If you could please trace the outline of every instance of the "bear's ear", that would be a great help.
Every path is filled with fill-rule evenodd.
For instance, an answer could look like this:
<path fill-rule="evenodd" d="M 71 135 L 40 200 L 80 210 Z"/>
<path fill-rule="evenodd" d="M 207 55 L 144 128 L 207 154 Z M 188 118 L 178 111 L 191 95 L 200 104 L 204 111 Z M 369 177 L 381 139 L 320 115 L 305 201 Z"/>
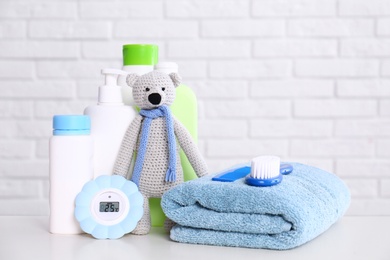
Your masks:
<path fill-rule="evenodd" d="M 128 76 L 127 74 L 126 81 L 127 85 L 131 87 L 133 86 L 140 77 L 139 75 L 135 74 L 129 74 Z"/>
<path fill-rule="evenodd" d="M 170 73 L 169 76 L 171 79 L 175 87 L 178 87 L 181 83 L 181 77 L 176 73 Z"/>

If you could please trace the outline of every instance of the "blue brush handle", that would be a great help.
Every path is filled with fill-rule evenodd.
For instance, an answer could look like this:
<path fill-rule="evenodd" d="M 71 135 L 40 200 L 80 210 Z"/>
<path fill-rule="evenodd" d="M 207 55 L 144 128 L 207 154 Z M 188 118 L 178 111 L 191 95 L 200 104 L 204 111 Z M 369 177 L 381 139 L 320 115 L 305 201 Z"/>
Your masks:
<path fill-rule="evenodd" d="M 248 185 L 260 187 L 267 187 L 272 186 L 278 184 L 282 181 L 284 175 L 280 174 L 277 177 L 269 179 L 259 179 L 253 178 L 249 176 L 246 178 L 246 182 Z"/>
<path fill-rule="evenodd" d="M 249 166 L 241 166 L 241 167 L 233 169 L 228 170 L 223 172 L 222 173 L 217 175 L 212 178 L 213 181 L 228 182 L 232 182 L 236 180 L 244 177 L 251 173 L 251 167 Z"/>
<path fill-rule="evenodd" d="M 228 182 L 232 182 L 245 177 L 246 176 L 251 173 L 251 167 L 247 165 L 244 166 L 240 165 L 241 166 L 236 166 L 235 168 L 227 170 L 217 175 L 212 178 L 213 181 Z M 289 164 L 281 164 L 280 167 L 280 172 L 283 176 L 284 175 L 290 174 L 293 170 L 293 166 Z"/>

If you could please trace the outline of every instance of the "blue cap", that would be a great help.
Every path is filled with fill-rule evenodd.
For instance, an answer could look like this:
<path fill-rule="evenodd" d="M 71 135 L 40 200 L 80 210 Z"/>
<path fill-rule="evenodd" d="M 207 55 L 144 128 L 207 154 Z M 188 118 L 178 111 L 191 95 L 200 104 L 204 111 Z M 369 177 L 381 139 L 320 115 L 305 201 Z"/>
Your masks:
<path fill-rule="evenodd" d="M 57 115 L 53 117 L 53 135 L 89 135 L 90 133 L 90 124 L 91 126 L 90 118 L 89 116 L 81 115 Z"/>

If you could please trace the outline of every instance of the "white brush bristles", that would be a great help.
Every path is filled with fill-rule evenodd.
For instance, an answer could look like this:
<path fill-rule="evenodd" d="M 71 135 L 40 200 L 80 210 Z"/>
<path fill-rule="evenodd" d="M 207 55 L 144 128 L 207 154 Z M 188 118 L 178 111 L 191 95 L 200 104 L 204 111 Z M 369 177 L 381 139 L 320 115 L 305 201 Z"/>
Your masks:
<path fill-rule="evenodd" d="M 276 156 L 260 156 L 253 159 L 252 158 L 251 165 L 251 172 L 250 176 L 253 178 L 258 179 L 270 179 L 279 176 L 280 172 L 280 158 Z"/>

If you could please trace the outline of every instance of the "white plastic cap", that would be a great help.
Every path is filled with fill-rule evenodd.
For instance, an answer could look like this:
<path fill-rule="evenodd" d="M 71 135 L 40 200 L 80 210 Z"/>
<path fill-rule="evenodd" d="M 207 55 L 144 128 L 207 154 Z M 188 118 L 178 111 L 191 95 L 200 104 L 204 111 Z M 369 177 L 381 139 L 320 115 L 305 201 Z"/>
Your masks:
<path fill-rule="evenodd" d="M 114 69 L 106 68 L 107 69 L 102 69 L 101 73 L 106 76 L 105 77 L 105 85 L 99 87 L 99 92 L 98 103 L 99 105 L 103 105 L 107 104 L 110 105 L 123 104 L 122 100 L 121 87 L 117 85 L 118 76 L 121 75 L 126 75 L 128 74 L 124 71 L 118 69 Z"/>
<path fill-rule="evenodd" d="M 173 73 L 178 73 L 178 64 L 174 62 L 160 62 L 154 66 L 155 70 L 163 72 L 167 74 Z"/>

